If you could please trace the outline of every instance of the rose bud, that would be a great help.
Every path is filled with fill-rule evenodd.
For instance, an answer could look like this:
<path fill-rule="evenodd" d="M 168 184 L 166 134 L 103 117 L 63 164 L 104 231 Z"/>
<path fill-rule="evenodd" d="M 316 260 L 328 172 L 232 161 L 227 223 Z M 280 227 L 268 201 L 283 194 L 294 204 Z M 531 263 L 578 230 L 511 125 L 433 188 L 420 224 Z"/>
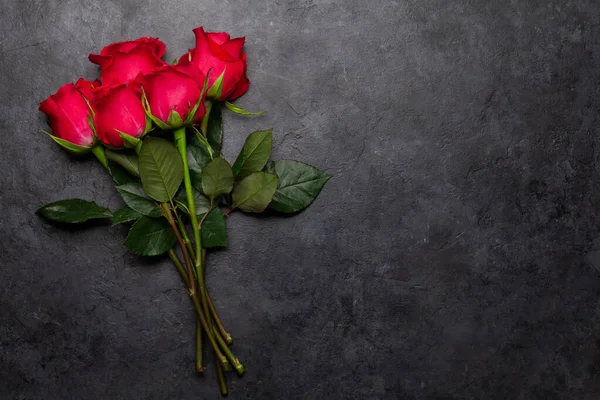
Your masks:
<path fill-rule="evenodd" d="M 201 26 L 193 30 L 196 36 L 196 48 L 191 50 L 180 58 L 179 65 L 194 64 L 204 75 L 208 75 L 208 97 L 220 101 L 231 101 L 241 96 L 248 90 L 249 82 L 246 76 L 246 56 L 242 49 L 245 41 L 244 37 L 231 39 L 229 34 L 222 32 L 205 32 Z"/>
<path fill-rule="evenodd" d="M 196 122 L 200 122 L 205 113 L 205 108 L 203 100 L 204 94 L 201 88 L 197 82 L 204 82 L 204 77 L 198 69 L 191 66 L 168 66 L 148 75 L 141 75 L 136 79 L 135 84 L 142 93 L 142 99 L 146 112 L 161 129 L 173 129 Z"/>
<path fill-rule="evenodd" d="M 116 85 L 133 81 L 140 74 L 146 74 L 151 73 L 167 64 L 160 58 L 164 55 L 166 48 L 165 44 L 157 38 L 141 38 L 134 41 L 121 42 L 112 44 L 103 48 L 100 54 L 89 54 L 89 60 L 93 63 L 99 65 L 101 72 L 101 80 L 103 85 Z"/>
<path fill-rule="evenodd" d="M 95 114 L 94 119 L 94 123 L 98 139 L 108 146 L 115 147 L 124 147 L 124 142 L 121 133 L 137 138 L 141 137 L 151 129 L 151 120 L 146 116 L 142 102 L 136 90 L 131 85 L 123 84 L 111 87 L 103 87 L 98 90 L 94 104 Z"/>
<path fill-rule="evenodd" d="M 92 112 L 90 102 L 95 98 L 92 89 L 96 83 L 82 79 L 79 79 L 75 84 L 71 83 L 63 86 L 58 89 L 57 93 L 52 95 L 40 104 L 39 110 L 48 116 L 50 125 L 52 132 L 51 137 L 60 145 L 67 150 L 73 153 L 80 154 L 88 152 L 93 146 L 95 142 L 95 137 L 93 129 L 90 124 Z"/>

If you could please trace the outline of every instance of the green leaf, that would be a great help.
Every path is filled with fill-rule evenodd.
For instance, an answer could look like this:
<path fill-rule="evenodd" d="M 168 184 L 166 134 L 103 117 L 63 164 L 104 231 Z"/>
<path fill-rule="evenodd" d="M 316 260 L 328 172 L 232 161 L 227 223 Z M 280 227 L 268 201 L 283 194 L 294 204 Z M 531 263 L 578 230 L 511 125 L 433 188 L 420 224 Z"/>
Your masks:
<path fill-rule="evenodd" d="M 176 242 L 176 237 L 168 223 L 165 219 L 151 219 L 146 217 L 142 217 L 134 223 L 124 243 L 129 250 L 136 254 L 146 256 L 154 256 L 162 254 L 166 252 L 174 246 Z"/>
<path fill-rule="evenodd" d="M 49 136 L 58 144 L 64 149 L 71 153 L 75 154 L 80 155 L 86 154 L 92 150 L 92 146 L 88 147 L 76 145 L 63 139 L 57 137 L 43 130 L 41 131 Z"/>
<path fill-rule="evenodd" d="M 208 122 L 206 136 L 208 142 L 216 155 L 221 154 L 223 137 L 223 129 L 222 110 L 220 102 L 215 102 L 212 106 Z"/>
<path fill-rule="evenodd" d="M 91 219 L 98 219 L 111 218 L 112 214 L 110 210 L 106 208 L 98 206 L 95 202 L 78 199 L 67 199 L 47 204 L 37 210 L 36 214 L 48 220 L 63 223 L 82 223 Z"/>
<path fill-rule="evenodd" d="M 143 215 L 127 206 L 125 206 L 113 213 L 113 226 L 116 225 L 137 220 Z"/>
<path fill-rule="evenodd" d="M 202 186 L 204 194 L 211 199 L 213 199 L 219 195 L 224 194 L 228 194 L 232 190 L 234 179 L 231 167 L 227 161 L 222 158 L 216 158 L 205 166 L 202 171 Z"/>
<path fill-rule="evenodd" d="M 108 162 L 110 175 L 111 175 L 116 185 L 123 185 L 129 183 L 133 183 L 138 182 L 138 179 L 129 174 L 125 169 L 118 165 L 113 162 Z"/>
<path fill-rule="evenodd" d="M 144 192 L 150 197 L 160 202 L 167 202 L 171 200 L 176 193 L 183 179 L 184 172 L 182 160 L 175 146 L 166 140 L 150 137 L 144 140 L 139 156 L 139 170 Z"/>
<path fill-rule="evenodd" d="M 202 191 L 201 176 L 202 170 L 194 158 L 190 156 L 188 151 L 188 167 L 190 174 L 190 178 L 192 186 L 194 189 L 200 192 Z"/>
<path fill-rule="evenodd" d="M 224 102 L 226 108 L 235 113 L 241 115 L 251 116 L 252 115 L 261 115 L 265 113 L 267 111 L 251 112 L 246 110 L 234 104 L 227 101 Z"/>
<path fill-rule="evenodd" d="M 232 195 L 233 199 L 232 209 L 239 208 L 243 211 L 248 212 L 262 212 L 270 203 L 277 188 L 278 180 L 277 175 L 263 172 L 255 172 L 242 180 L 235 188 Z"/>
<path fill-rule="evenodd" d="M 202 237 L 202 245 L 204 248 L 227 247 L 228 243 L 226 231 L 225 220 L 219 208 L 215 207 L 206 217 L 203 222 L 201 231 Z"/>
<path fill-rule="evenodd" d="M 265 130 L 251 133 L 246 140 L 244 145 L 241 151 L 232 167 L 234 175 L 239 179 L 246 177 L 252 173 L 261 171 L 267 162 L 271 154 L 272 140 L 272 130 Z"/>
<path fill-rule="evenodd" d="M 191 192 L 193 193 L 194 201 L 196 209 L 196 214 L 201 215 L 207 212 L 210 207 L 210 203 L 209 199 L 205 197 L 202 193 L 195 189 Z M 179 208 L 189 215 L 188 203 L 185 188 L 182 187 L 175 197 L 174 199 Z"/>
<path fill-rule="evenodd" d="M 144 192 L 142 185 L 138 182 L 131 182 L 115 187 L 118 191 L 127 205 L 134 210 L 143 215 L 154 218 L 158 218 L 162 216 L 162 212 L 161 211 L 152 199 L 148 198 Z"/>
<path fill-rule="evenodd" d="M 316 168 L 307 164 L 293 160 L 279 160 L 268 163 L 264 171 L 276 174 L 279 178 L 278 188 L 269 207 L 278 211 L 286 213 L 292 213 L 300 211 L 309 206 L 318 195 L 331 176 Z"/>
<path fill-rule="evenodd" d="M 106 148 L 105 153 L 107 159 L 119 165 L 124 168 L 127 172 L 136 177 L 139 177 L 138 155 L 131 151 L 125 150 L 119 151 L 115 151 L 107 149 Z"/>

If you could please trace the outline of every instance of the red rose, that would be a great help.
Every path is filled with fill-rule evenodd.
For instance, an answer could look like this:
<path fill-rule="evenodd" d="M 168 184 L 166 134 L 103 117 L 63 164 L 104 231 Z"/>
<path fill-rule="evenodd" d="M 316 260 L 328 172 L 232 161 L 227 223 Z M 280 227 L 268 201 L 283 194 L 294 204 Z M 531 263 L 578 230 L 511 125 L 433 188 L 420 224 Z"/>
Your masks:
<path fill-rule="evenodd" d="M 120 135 L 121 132 L 134 137 L 140 137 L 149 130 L 150 123 L 147 119 L 140 97 L 133 87 L 126 84 L 110 87 L 102 87 L 97 91 L 94 105 L 95 113 L 94 122 L 97 138 L 107 145 L 115 147 L 124 147 L 124 141 Z"/>
<path fill-rule="evenodd" d="M 196 48 L 191 50 L 180 58 L 179 63 L 183 65 L 190 64 L 195 64 L 204 75 L 209 74 L 208 88 L 211 88 L 220 75 L 225 71 L 223 78 L 221 95 L 217 100 L 233 100 L 241 96 L 248 90 L 249 82 L 246 76 L 246 56 L 242 49 L 245 41 L 244 37 L 231 39 L 229 34 L 222 32 L 218 32 L 206 33 L 202 27 L 199 27 L 193 30 L 196 36 Z"/>
<path fill-rule="evenodd" d="M 149 110 L 153 116 L 170 128 L 176 128 L 182 125 L 168 120 L 172 112 L 177 113 L 181 121 L 185 121 L 198 103 L 198 108 L 192 117 L 194 122 L 200 122 L 205 113 L 204 103 L 201 99 L 202 94 L 201 87 L 197 82 L 204 82 L 204 78 L 201 72 L 197 70 L 194 66 L 167 66 L 151 74 L 140 76 L 136 80 L 136 86 L 140 86 L 148 101 Z"/>
<path fill-rule="evenodd" d="M 54 136 L 81 147 L 91 148 L 95 140 L 94 133 L 88 122 L 88 117 L 90 114 L 90 107 L 86 101 L 85 96 L 89 101 L 93 101 L 94 95 L 92 91 L 95 82 L 80 79 L 74 84 L 70 83 L 59 88 L 56 94 L 52 95 L 40 104 L 39 110 L 48 116 L 52 132 Z"/>
<path fill-rule="evenodd" d="M 157 38 L 141 38 L 134 41 L 121 42 L 112 44 L 103 48 L 100 54 L 89 54 L 89 60 L 93 63 L 98 64 L 102 72 L 101 79 L 103 85 L 116 85 L 132 81 L 136 78 L 138 74 L 146 74 L 151 73 L 167 64 L 160 58 L 164 55 L 166 48 L 165 44 Z"/>

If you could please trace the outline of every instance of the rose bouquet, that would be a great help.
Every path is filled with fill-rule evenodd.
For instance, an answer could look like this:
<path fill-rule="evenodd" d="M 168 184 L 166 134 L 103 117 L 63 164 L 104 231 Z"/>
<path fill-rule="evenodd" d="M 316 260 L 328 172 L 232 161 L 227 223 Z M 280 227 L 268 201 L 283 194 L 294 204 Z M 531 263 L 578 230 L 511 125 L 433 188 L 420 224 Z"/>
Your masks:
<path fill-rule="evenodd" d="M 82 223 L 92 219 L 112 219 L 113 224 L 132 224 L 124 245 L 135 254 L 146 256 L 168 255 L 180 274 L 191 299 L 197 316 L 196 333 L 196 371 L 205 372 L 204 347 L 213 350 L 221 394 L 227 394 L 225 372 L 234 369 L 241 375 L 245 368 L 231 350 L 232 338 L 221 321 L 204 281 L 204 273 L 208 250 L 228 246 L 225 219 L 232 211 L 260 213 L 269 208 L 279 213 L 297 213 L 312 203 L 330 177 L 316 168 L 294 160 L 269 161 L 272 143 L 272 130 L 256 131 L 249 135 L 232 165 L 221 156 L 223 132 L 222 113 L 224 109 L 242 115 L 255 115 L 231 103 L 250 88 L 246 72 L 246 55 L 243 50 L 245 38 L 232 38 L 225 32 L 206 32 L 200 27 L 194 30 L 197 45 L 171 66 L 162 60 L 166 47 L 158 38 L 146 38 L 111 44 L 88 58 L 101 69 L 100 80 L 93 81 L 83 80 L 62 86 L 57 93 L 42 102 L 39 109 L 48 116 L 52 133 L 45 132 L 59 145 L 74 155 L 93 154 L 110 174 L 125 205 L 113 212 L 91 201 L 79 199 L 59 200 L 37 209 L 37 214 L 51 221 L 63 224 Z"/>

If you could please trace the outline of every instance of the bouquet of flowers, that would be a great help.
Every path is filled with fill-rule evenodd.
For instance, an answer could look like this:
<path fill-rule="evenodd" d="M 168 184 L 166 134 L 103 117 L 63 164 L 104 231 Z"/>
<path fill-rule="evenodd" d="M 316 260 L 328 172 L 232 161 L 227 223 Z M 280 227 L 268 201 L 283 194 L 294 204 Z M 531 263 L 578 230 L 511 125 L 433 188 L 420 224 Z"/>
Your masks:
<path fill-rule="evenodd" d="M 272 142 L 272 130 L 255 131 L 249 135 L 232 165 L 222 157 L 223 129 L 222 110 L 244 115 L 256 115 L 231 103 L 250 88 L 246 72 L 246 55 L 243 50 L 245 38 L 232 38 L 226 32 L 206 32 L 200 27 L 194 30 L 197 45 L 171 65 L 162 61 L 167 46 L 155 37 L 110 44 L 88 58 L 101 69 L 100 79 L 92 82 L 84 79 L 60 87 L 56 93 L 41 103 L 39 109 L 48 116 L 51 132 L 45 132 L 66 151 L 78 156 L 92 153 L 112 177 L 124 203 L 122 208 L 112 211 L 89 200 L 77 199 L 60 200 L 38 208 L 37 215 L 60 224 L 83 223 L 92 219 L 112 219 L 112 224 L 132 224 L 124 245 L 135 254 L 146 256 L 167 255 L 177 269 L 192 301 L 197 318 L 196 331 L 196 371 L 205 372 L 204 347 L 212 348 L 221 394 L 227 394 L 225 372 L 234 369 L 241 376 L 245 368 L 231 350 L 232 336 L 223 326 L 205 283 L 204 274 L 208 250 L 227 246 L 226 217 L 232 212 L 260 213 L 269 208 L 276 213 L 296 213 L 310 205 L 331 176 L 307 164 L 293 160 L 270 161 Z"/>

